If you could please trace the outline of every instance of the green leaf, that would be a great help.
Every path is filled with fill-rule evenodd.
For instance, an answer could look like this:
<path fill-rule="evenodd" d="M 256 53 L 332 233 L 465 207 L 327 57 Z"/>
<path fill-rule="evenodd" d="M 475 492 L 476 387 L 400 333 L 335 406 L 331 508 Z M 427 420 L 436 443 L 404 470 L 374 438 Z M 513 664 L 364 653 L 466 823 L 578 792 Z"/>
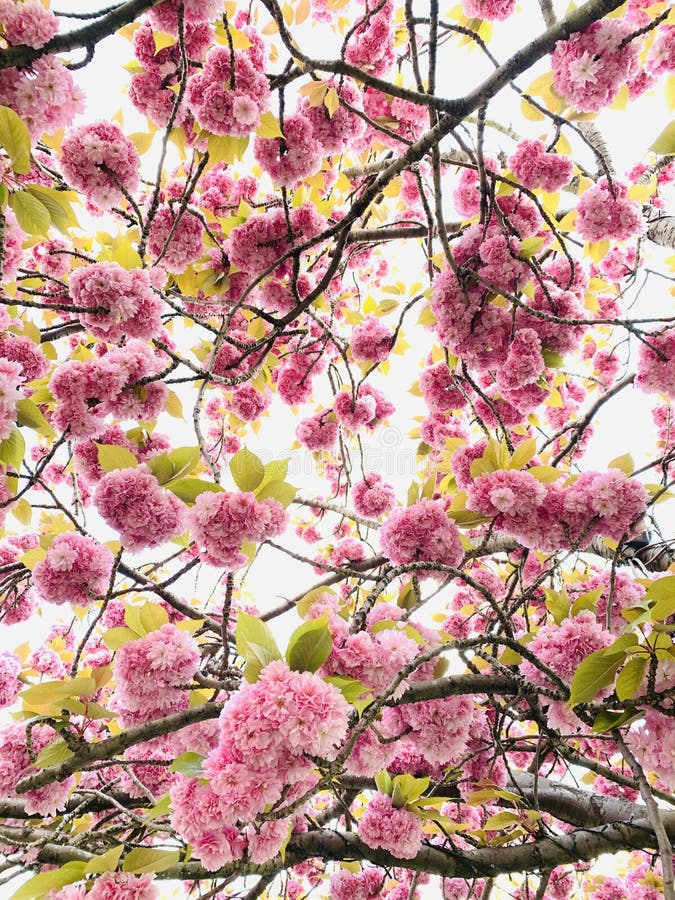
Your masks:
<path fill-rule="evenodd" d="M 327 676 L 324 680 L 334 686 L 340 691 L 347 702 L 353 704 L 365 695 L 369 695 L 372 690 L 359 681 L 355 679 L 344 676 Z"/>
<path fill-rule="evenodd" d="M 68 681 L 52 681 L 30 686 L 22 691 L 20 695 L 22 700 L 32 705 L 57 704 L 60 700 L 70 698 L 89 697 L 98 689 L 95 680 L 90 677 L 81 676 Z"/>
<path fill-rule="evenodd" d="M 279 502 L 285 508 L 291 503 L 297 494 L 298 488 L 284 481 L 272 481 L 256 492 L 256 499 L 260 502 L 265 499 L 271 498 Z"/>
<path fill-rule="evenodd" d="M 37 405 L 30 398 L 23 398 L 17 401 L 17 421 L 19 425 L 29 427 L 36 431 L 39 434 L 49 439 L 55 438 L 55 434 L 51 426 L 42 413 Z"/>
<path fill-rule="evenodd" d="M 383 794 L 391 795 L 393 788 L 393 780 L 387 771 L 383 769 L 377 772 L 375 776 L 375 781 L 378 791 Z"/>
<path fill-rule="evenodd" d="M 558 592 L 548 588 L 544 588 L 546 608 L 552 616 L 557 626 L 569 615 L 569 599 L 565 591 Z"/>
<path fill-rule="evenodd" d="M 145 817 L 147 820 L 151 821 L 156 818 L 170 814 L 171 806 L 170 797 L 168 793 L 166 793 L 150 808 Z"/>
<path fill-rule="evenodd" d="M 598 600 L 602 594 L 603 588 L 599 587 L 591 591 L 586 592 L 579 595 L 574 602 L 571 609 L 571 615 L 576 616 L 580 611 L 587 610 L 594 612 Z"/>
<path fill-rule="evenodd" d="M 105 473 L 120 469 L 134 468 L 138 466 L 138 461 L 132 452 L 122 446 L 102 444 L 96 443 L 98 454 L 98 462 Z"/>
<path fill-rule="evenodd" d="M 124 859 L 123 871 L 138 874 L 160 872 L 177 864 L 180 859 L 180 851 L 176 850 L 167 851 L 163 850 L 141 847 L 130 851 Z"/>
<path fill-rule="evenodd" d="M 656 153 L 663 155 L 667 155 L 675 153 L 675 120 L 665 128 L 655 140 L 649 149 Z"/>
<path fill-rule="evenodd" d="M 10 468 L 19 471 L 25 452 L 25 441 L 18 428 L 14 430 L 7 438 L 0 442 L 0 461 Z"/>
<path fill-rule="evenodd" d="M 185 752 L 176 758 L 169 768 L 169 772 L 177 772 L 189 777 L 198 778 L 203 776 L 202 769 L 202 765 L 205 757 L 195 752 Z"/>
<path fill-rule="evenodd" d="M 537 441 L 533 438 L 521 442 L 516 448 L 510 460 L 510 468 L 519 470 L 529 462 L 535 456 L 537 449 Z"/>
<path fill-rule="evenodd" d="M 26 882 L 11 896 L 10 900 L 38 900 L 52 891 L 81 880 L 84 874 L 85 862 L 79 861 L 71 861 L 57 869 L 36 875 Z"/>
<path fill-rule="evenodd" d="M 70 227 L 77 227 L 79 223 L 72 209 L 71 198 L 76 197 L 75 193 L 68 191 L 61 191 L 35 184 L 28 184 L 25 189 L 46 208 L 50 216 L 51 222 L 62 233 L 67 234 Z"/>
<path fill-rule="evenodd" d="M 118 845 L 105 853 L 98 855 L 85 864 L 84 874 L 96 874 L 115 871 L 120 858 L 125 849 L 124 845 Z"/>
<path fill-rule="evenodd" d="M 618 727 L 638 717 L 641 714 L 632 710 L 621 712 L 614 712 L 603 710 L 596 716 L 592 726 L 592 731 L 598 733 L 606 732 Z"/>
<path fill-rule="evenodd" d="M 173 478 L 173 467 L 168 458 L 168 454 L 159 454 L 146 460 L 145 464 L 161 486 L 167 483 Z"/>
<path fill-rule="evenodd" d="M 58 764 L 74 756 L 74 752 L 69 749 L 63 740 L 59 738 L 47 745 L 38 755 L 35 762 L 37 766 L 43 768 Z"/>
<path fill-rule="evenodd" d="M 320 617 L 305 622 L 296 629 L 290 637 L 286 653 L 286 660 L 290 668 L 296 671 L 305 671 L 314 672 L 324 663 L 331 653 L 333 644 L 332 635 L 328 626 L 329 613 L 326 613 Z"/>
<path fill-rule="evenodd" d="M 171 482 L 166 485 L 168 489 L 186 504 L 193 504 L 197 496 L 205 492 L 224 492 L 223 488 L 217 484 L 205 481 L 195 478 L 183 478 Z"/>
<path fill-rule="evenodd" d="M 241 610 L 237 615 L 236 636 L 237 651 L 247 664 L 244 673 L 245 678 L 252 683 L 256 681 L 261 670 L 270 662 L 283 657 L 268 625 L 260 619 Z"/>
<path fill-rule="evenodd" d="M 122 626 L 110 629 L 103 633 L 102 638 L 103 641 L 109 649 L 116 651 L 125 644 L 138 639 L 139 635 L 130 628 Z"/>
<path fill-rule="evenodd" d="M 624 661 L 627 654 L 623 648 L 612 651 L 613 645 L 607 648 L 593 652 L 581 662 L 572 679 L 569 704 L 573 707 L 579 704 L 592 701 L 603 688 L 611 684 L 617 671 Z"/>
<path fill-rule="evenodd" d="M 159 629 L 169 623 L 169 616 L 165 608 L 157 603 L 146 601 L 140 608 L 140 623 L 144 629 L 146 635 Z"/>
<path fill-rule="evenodd" d="M 51 217 L 49 211 L 42 201 L 26 191 L 15 191 L 9 195 L 9 205 L 15 213 L 19 226 L 28 234 L 43 237 L 47 235 L 51 222 Z"/>
<path fill-rule="evenodd" d="M 394 807 L 400 808 L 419 799 L 429 786 L 430 782 L 430 777 L 416 778 L 410 774 L 396 775 L 393 780 L 392 803 Z"/>
<path fill-rule="evenodd" d="M 634 460 L 630 454 L 626 453 L 613 459 L 613 460 L 608 463 L 608 468 L 614 468 L 618 469 L 628 476 L 631 476 L 635 468 Z"/>
<path fill-rule="evenodd" d="M 618 699 L 622 701 L 634 698 L 642 683 L 648 664 L 648 656 L 640 654 L 635 656 L 627 662 L 617 677 L 616 682 L 615 689 Z"/>
<path fill-rule="evenodd" d="M 303 619 L 306 618 L 314 602 L 323 596 L 328 595 L 335 596 L 335 592 L 330 587 L 318 587 L 310 590 L 301 598 L 295 606 L 296 611 L 299 617 Z"/>
<path fill-rule="evenodd" d="M 236 484 L 242 491 L 253 492 L 260 485 L 265 474 L 265 469 L 262 463 L 258 457 L 246 448 L 243 448 L 235 454 L 230 461 L 230 470 L 233 478 Z"/>
<path fill-rule="evenodd" d="M 200 459 L 200 452 L 199 447 L 179 447 L 169 453 L 167 458 L 172 467 L 172 480 L 184 477 L 196 467 Z"/>
<path fill-rule="evenodd" d="M 665 576 L 653 582 L 646 592 L 645 600 L 656 600 L 655 604 L 651 609 L 651 618 L 658 621 L 665 620 L 675 613 L 675 576 Z"/>
<path fill-rule="evenodd" d="M 27 174 L 30 170 L 31 160 L 30 162 L 31 142 L 30 135 L 26 126 L 22 120 L 13 109 L 5 106 L 0 106 L 0 145 L 5 149 L 11 161 L 14 172 L 18 174 Z"/>
<path fill-rule="evenodd" d="M 485 822 L 483 827 L 487 830 L 491 830 L 496 831 L 517 824 L 520 820 L 519 814 L 508 811 L 503 811 L 489 817 Z"/>

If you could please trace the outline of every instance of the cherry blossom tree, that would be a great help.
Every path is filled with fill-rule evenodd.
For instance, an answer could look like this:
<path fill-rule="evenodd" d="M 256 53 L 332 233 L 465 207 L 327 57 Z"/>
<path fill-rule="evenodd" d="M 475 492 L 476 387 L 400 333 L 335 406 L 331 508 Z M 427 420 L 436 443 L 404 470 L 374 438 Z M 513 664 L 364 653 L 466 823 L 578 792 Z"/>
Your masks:
<path fill-rule="evenodd" d="M 0 0 L 0 510 L 0 618 L 9 648 L 0 654 L 0 881 L 14 898 L 159 898 L 176 886 L 188 897 L 475 898 L 675 899 L 674 555 L 658 524 L 675 475 L 674 218 L 666 212 L 675 155 L 675 17 L 667 2 L 595 0 L 564 10 L 549 0 L 467 0 L 449 9 L 416 0 L 129 0 L 82 14 L 54 11 L 39 0 Z M 87 67 L 115 31 L 126 39 L 127 104 L 148 121 L 134 132 L 121 116 L 98 120 Z M 604 124 L 619 117 L 631 137 L 630 165 L 618 165 Z M 663 121 L 639 119 L 642 102 L 658 103 Z M 636 400 L 654 427 L 631 428 Z M 612 871 L 591 865 L 600 854 L 614 854 Z"/>

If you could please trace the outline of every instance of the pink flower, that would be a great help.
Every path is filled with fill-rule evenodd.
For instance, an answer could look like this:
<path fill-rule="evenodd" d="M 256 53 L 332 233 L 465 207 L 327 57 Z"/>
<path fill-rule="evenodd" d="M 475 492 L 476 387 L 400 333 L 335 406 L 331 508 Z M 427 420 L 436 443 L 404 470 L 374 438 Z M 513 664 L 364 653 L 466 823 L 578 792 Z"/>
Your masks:
<path fill-rule="evenodd" d="M 19 4 L 9 0 L 3 0 L 0 4 L 0 20 L 3 24 L 4 37 L 10 45 L 26 45 L 36 49 L 45 45 L 58 32 L 58 20 L 54 14 L 44 8 L 38 0 L 26 0 Z"/>
<path fill-rule="evenodd" d="M 68 602 L 78 606 L 87 606 L 107 590 L 112 569 L 113 559 L 111 551 L 105 546 L 87 536 L 74 533 L 64 533 L 56 536 L 44 558 L 33 569 L 32 582 L 42 597 L 49 602 L 60 604 Z"/>
<path fill-rule="evenodd" d="M 543 141 L 526 139 L 519 142 L 516 152 L 509 158 L 509 165 L 523 186 L 530 189 L 541 188 L 548 192 L 557 191 L 569 182 L 572 176 L 573 168 L 573 162 L 571 158 L 554 153 L 547 152 Z"/>
<path fill-rule="evenodd" d="M 16 404 L 23 395 L 22 385 L 23 381 L 21 364 L 4 358 L 0 358 L 0 441 L 8 438 L 16 426 Z"/>
<path fill-rule="evenodd" d="M 189 107 L 199 124 L 215 134 L 243 137 L 251 133 L 258 126 L 261 114 L 268 108 L 270 93 L 268 80 L 257 64 L 257 60 L 247 52 L 234 51 L 234 73 L 232 71 L 229 47 L 214 46 L 207 54 L 202 70 L 190 78 L 186 95 Z"/>
<path fill-rule="evenodd" d="M 450 566 L 457 566 L 463 557 L 463 551 L 459 538 L 459 532 L 456 525 L 447 515 L 442 501 L 423 500 L 407 508 L 395 510 L 381 527 L 380 536 L 382 550 L 395 566 L 418 561 L 444 564 Z M 431 571 L 420 573 L 420 577 L 439 577 Z"/>
<path fill-rule="evenodd" d="M 402 808 L 398 809 L 393 806 L 391 797 L 385 794 L 377 793 L 370 801 L 359 823 L 359 836 L 369 847 L 386 849 L 395 857 L 401 859 L 413 859 L 421 849 L 423 834 L 422 820 L 412 812 Z"/>
<path fill-rule="evenodd" d="M 69 284 L 75 305 L 92 307 L 92 312 L 80 314 L 81 320 L 91 335 L 112 342 L 118 340 L 124 335 L 146 340 L 157 336 L 162 327 L 160 315 L 163 307 L 160 297 L 154 293 L 147 270 L 136 269 L 126 270 L 116 263 L 103 262 L 77 269 L 71 275 Z"/>
<path fill-rule="evenodd" d="M 97 878 L 87 896 L 91 900 L 156 900 L 159 896 L 158 890 L 154 883 L 154 875 L 148 874 L 138 876 L 127 873 L 116 872 L 114 873 L 106 873 Z"/>
<path fill-rule="evenodd" d="M 638 372 L 636 380 L 637 386 L 647 393 L 661 392 L 675 399 L 675 365 L 673 361 L 675 357 L 675 328 L 671 327 L 659 333 L 646 334 L 639 346 Z"/>
<path fill-rule="evenodd" d="M 532 513 L 534 509 L 543 503 L 546 497 L 546 488 L 526 471 L 506 470 L 498 470 L 477 478 L 469 488 L 467 496 L 467 508 L 488 516 L 498 516 L 499 513 L 525 517 Z"/>
<path fill-rule="evenodd" d="M 194 262 L 203 254 L 203 227 L 201 221 L 187 210 L 178 220 L 178 213 L 168 206 L 160 206 L 152 223 L 148 239 L 148 248 L 158 264 L 162 265 L 167 271 L 178 274 L 184 272 L 188 265 Z"/>
<path fill-rule="evenodd" d="M 314 174 L 320 169 L 323 155 L 323 146 L 314 138 L 310 120 L 301 112 L 284 118 L 284 139 L 256 137 L 254 144 L 254 155 L 263 170 L 269 174 L 276 185 L 292 186 L 301 180 Z"/>
<path fill-rule="evenodd" d="M 363 323 L 353 330 L 350 340 L 352 354 L 358 362 L 381 362 L 387 359 L 392 349 L 393 343 L 393 332 L 374 317 L 367 317 Z"/>
<path fill-rule="evenodd" d="M 125 193 L 133 195 L 139 186 L 140 158 L 134 145 L 115 122 L 100 121 L 78 127 L 66 133 L 61 150 L 61 166 L 66 180 L 76 189 L 82 192 L 90 202 L 103 209 L 109 209 L 124 198 Z"/>
<path fill-rule="evenodd" d="M 4 708 L 13 704 L 22 686 L 17 677 L 21 669 L 21 661 L 17 655 L 8 651 L 4 651 L 0 653 L 0 708 Z"/>
<path fill-rule="evenodd" d="M 134 468 L 120 469 L 107 473 L 98 484 L 93 500 L 106 523 L 119 532 L 121 542 L 129 550 L 133 552 L 146 547 L 157 547 L 184 530 L 186 522 L 186 507 L 175 495 L 161 486 L 144 464 Z"/>
<path fill-rule="evenodd" d="M 592 612 L 584 610 L 575 617 L 565 618 L 559 625 L 549 624 L 542 626 L 527 647 L 530 651 L 565 681 L 570 682 L 579 665 L 590 653 L 608 646 L 613 642 L 612 635 L 601 626 Z M 547 685 L 548 678 L 532 663 L 524 659 L 520 667 L 522 675 L 536 684 Z"/>
<path fill-rule="evenodd" d="M 356 483 L 353 488 L 352 495 L 355 510 L 360 516 L 378 518 L 383 515 L 391 512 L 395 505 L 396 497 L 394 488 L 383 480 L 379 474 L 371 473 L 362 481 Z"/>
<path fill-rule="evenodd" d="M 625 185 L 617 181 L 613 181 L 611 191 L 607 179 L 603 177 L 583 194 L 577 206 L 577 232 L 587 241 L 599 241 L 609 238 L 623 241 L 642 233 L 643 227 L 641 211 L 638 204 L 626 199 L 628 190 Z"/>
<path fill-rule="evenodd" d="M 312 451 L 325 450 L 332 450 L 337 442 L 339 429 L 333 413 L 329 411 L 325 411 L 310 418 L 302 420 L 296 428 L 296 437 L 306 448 Z"/>

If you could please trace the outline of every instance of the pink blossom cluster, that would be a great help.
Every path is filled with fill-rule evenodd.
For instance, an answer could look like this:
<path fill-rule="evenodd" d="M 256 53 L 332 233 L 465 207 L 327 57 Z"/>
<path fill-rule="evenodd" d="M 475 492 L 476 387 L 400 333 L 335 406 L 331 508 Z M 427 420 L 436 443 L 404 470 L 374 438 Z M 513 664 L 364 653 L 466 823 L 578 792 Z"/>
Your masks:
<path fill-rule="evenodd" d="M 586 546 L 594 536 L 599 534 L 619 540 L 633 527 L 644 511 L 648 498 L 647 490 L 638 482 L 615 468 L 605 473 L 586 472 L 569 484 L 561 486 L 557 483 L 541 484 L 528 472 L 498 470 L 477 478 L 467 489 L 467 507 L 483 515 L 495 516 L 495 528 L 515 537 L 526 546 L 535 546 L 539 549 L 555 549 L 574 546 Z"/>
<path fill-rule="evenodd" d="M 377 473 L 369 473 L 363 480 L 354 484 L 352 491 L 352 498 L 355 511 L 362 516 L 372 518 L 378 518 L 393 511 L 396 501 L 396 494 L 394 488 Z"/>
<path fill-rule="evenodd" d="M 352 110 L 363 111 L 362 93 L 350 78 L 342 78 L 339 84 L 332 79 L 326 82 L 328 89 L 336 90 L 340 104 L 331 116 L 324 103 L 310 107 L 308 98 L 303 99 L 301 107 L 303 113 L 311 124 L 313 138 L 318 141 L 322 148 L 322 155 L 329 155 L 341 153 L 360 138 L 364 134 L 366 126 L 363 120 Z"/>
<path fill-rule="evenodd" d="M 174 35 L 178 35 L 178 16 L 181 6 L 185 24 L 189 26 L 194 24 L 210 22 L 221 10 L 221 0 L 162 0 L 164 1 L 154 6 L 148 13 L 150 20 L 156 29 Z"/>
<path fill-rule="evenodd" d="M 648 393 L 661 392 L 671 398 L 675 398 L 675 328 L 670 327 L 659 333 L 646 334 L 640 344 L 636 385 Z"/>
<path fill-rule="evenodd" d="M 5 333 L 0 339 L 0 358 L 17 363 L 21 366 L 22 378 L 27 382 L 42 378 L 47 372 L 50 366 L 49 362 L 38 345 L 28 337 Z"/>
<path fill-rule="evenodd" d="M 333 759 L 347 731 L 348 705 L 337 690 L 312 673 L 291 671 L 283 661 L 275 661 L 264 667 L 256 684 L 246 684 L 228 700 L 220 716 L 220 745 L 210 752 L 202 767 L 207 783 L 179 776 L 170 791 L 173 809 L 172 822 L 177 831 L 193 843 L 195 854 L 210 868 L 214 869 L 242 855 L 246 843 L 236 824 L 250 823 L 270 804 L 277 803 L 283 796 L 287 801 L 313 783 L 311 756 Z M 259 858 L 276 850 L 289 831 L 271 828 L 267 847 L 258 847 Z M 252 834 L 249 830 L 249 849 Z"/>
<path fill-rule="evenodd" d="M 563 680 L 570 683 L 580 663 L 591 653 L 609 646 L 613 641 L 612 635 L 598 622 L 594 613 L 588 610 L 582 610 L 577 616 L 565 618 L 560 624 L 545 624 L 537 632 L 533 640 L 527 645 L 529 650 Z M 528 660 L 522 660 L 520 670 L 523 676 L 536 684 L 550 685 L 550 680 L 537 666 Z M 610 687 L 605 692 L 612 692 Z"/>
<path fill-rule="evenodd" d="M 675 732 L 672 727 L 672 718 L 654 709 L 648 708 L 644 712 L 644 718 L 638 725 L 632 729 L 627 738 L 638 760 L 645 769 L 656 774 L 660 786 L 667 791 L 672 791 L 675 786 Z"/>
<path fill-rule="evenodd" d="M 188 211 L 176 211 L 168 205 L 160 205 L 153 220 L 148 237 L 148 249 L 155 259 L 155 262 L 171 273 L 179 274 L 185 271 L 188 265 L 194 262 L 203 254 L 203 225 L 197 216 Z"/>
<path fill-rule="evenodd" d="M 445 362 L 441 361 L 424 369 L 419 377 L 419 386 L 427 406 L 432 413 L 439 413 L 461 408 L 466 405 L 466 398 L 457 385 L 458 383 Z"/>
<path fill-rule="evenodd" d="M 373 9 L 367 9 L 361 21 L 351 34 L 345 52 L 345 60 L 358 68 L 362 68 L 369 73 L 378 77 L 384 75 L 390 68 L 394 61 L 392 40 L 394 27 L 394 4 L 388 0 L 382 5 L 371 4 Z"/>
<path fill-rule="evenodd" d="M 296 437 L 301 444 L 311 451 L 332 450 L 337 442 L 339 428 L 334 414 L 329 410 L 325 410 L 312 417 L 301 420 L 296 429 Z"/>
<path fill-rule="evenodd" d="M 615 633 L 621 630 L 625 625 L 626 621 L 621 614 L 622 610 L 637 606 L 645 595 L 645 587 L 635 580 L 629 571 L 618 569 L 613 573 L 607 570 L 600 571 L 587 580 L 568 589 L 572 596 L 601 588 L 602 592 L 595 603 L 595 612 L 599 622 L 606 624 L 607 620 L 607 606 L 611 593 L 612 605 L 610 620 L 610 630 Z"/>
<path fill-rule="evenodd" d="M 462 0 L 462 6 L 467 17 L 483 19 L 490 21 L 503 21 L 512 15 L 516 4 L 515 0 Z"/>
<path fill-rule="evenodd" d="M 573 171 L 573 162 L 571 158 L 555 153 L 547 152 L 545 144 L 539 140 L 525 139 L 519 142 L 515 152 L 509 159 L 509 165 L 516 176 L 523 186 L 529 189 L 540 188 L 548 192 L 557 191 L 570 181 Z"/>
<path fill-rule="evenodd" d="M 271 395 L 270 390 L 258 391 L 249 384 L 244 384 L 234 389 L 230 400 L 226 401 L 226 407 L 240 419 L 247 422 L 251 422 L 257 420 L 269 406 L 271 401 Z"/>
<path fill-rule="evenodd" d="M 16 422 L 16 407 L 18 400 L 25 396 L 21 386 L 24 382 L 21 364 L 5 358 L 0 358 L 0 440 L 6 439 L 14 430 Z"/>
<path fill-rule="evenodd" d="M 480 710 L 474 708 L 473 698 L 466 696 L 458 696 L 385 708 L 382 715 L 381 732 L 388 739 L 404 734 L 406 741 L 412 743 L 416 752 L 429 764 L 446 766 L 458 764 L 464 755 L 471 736 L 481 722 Z"/>
<path fill-rule="evenodd" d="M 314 137 L 312 123 L 303 111 L 285 117 L 283 128 L 284 138 L 265 138 L 257 136 L 254 143 L 254 156 L 264 172 L 268 173 L 275 185 L 292 186 L 301 180 L 318 172 L 321 167 L 323 155 L 323 145 Z"/>
<path fill-rule="evenodd" d="M 387 359 L 392 349 L 394 337 L 393 332 L 375 317 L 367 317 L 362 324 L 353 329 L 350 338 L 350 345 L 353 358 L 359 362 L 366 362 L 379 363 Z"/>
<path fill-rule="evenodd" d="M 133 195 L 138 188 L 140 159 L 134 144 L 125 135 L 115 122 L 98 121 L 69 130 L 65 136 L 61 149 L 61 165 L 64 176 L 71 186 L 84 194 L 91 203 L 103 209 L 108 209 L 121 201 L 126 194 Z"/>
<path fill-rule="evenodd" d="M 20 4 L 10 0 L 0 0 L 0 22 L 2 26 L 3 36 L 10 45 L 26 45 L 35 49 L 43 47 L 58 32 L 58 19 L 37 0 L 24 0 Z"/>
<path fill-rule="evenodd" d="M 377 792 L 369 801 L 365 811 L 360 819 L 358 829 L 359 835 L 366 845 L 373 848 L 383 848 L 396 857 L 402 859 L 411 859 L 416 856 L 422 845 L 423 831 L 423 820 L 414 813 L 404 808 L 394 807 L 391 796 Z"/>
<path fill-rule="evenodd" d="M 521 328 L 516 331 L 508 349 L 504 365 L 497 373 L 497 385 L 504 391 L 514 391 L 520 388 L 536 383 L 545 370 L 546 365 L 542 352 L 542 342 L 537 332 L 531 328 Z"/>
<path fill-rule="evenodd" d="M 148 271 L 141 269 L 128 270 L 113 262 L 101 262 L 77 269 L 71 274 L 69 284 L 75 305 L 90 307 L 93 312 L 80 314 L 80 319 L 91 335 L 115 343 L 124 335 L 145 340 L 156 337 L 162 328 L 161 315 L 163 306 L 160 297 L 153 292 Z"/>
<path fill-rule="evenodd" d="M 131 719 L 130 724 L 146 721 L 187 707 L 190 698 L 184 687 L 189 684 L 197 670 L 200 656 L 197 643 L 191 635 L 172 624 L 166 624 L 143 638 L 126 643 L 116 652 L 113 669 L 116 685 L 114 693 L 114 703 L 123 725 L 127 719 Z"/>
<path fill-rule="evenodd" d="M 154 874 L 135 875 L 122 872 L 108 872 L 95 879 L 90 891 L 85 895 L 90 900 L 157 900 L 159 892 L 154 882 Z"/>
<path fill-rule="evenodd" d="M 359 872 L 353 872 L 343 869 L 331 875 L 330 882 L 330 895 L 333 900 L 367 900 L 381 896 L 384 883 L 386 879 L 386 872 L 380 868 L 369 867 L 363 869 Z"/>
<path fill-rule="evenodd" d="M 118 469 L 108 473 L 100 480 L 94 495 L 94 502 L 101 516 L 108 525 L 119 533 L 120 541 L 131 553 L 147 547 L 157 547 L 182 532 L 186 526 L 186 507 L 172 492 L 162 487 L 146 466 L 142 464 L 135 468 Z"/>
<path fill-rule="evenodd" d="M 577 206 L 576 228 L 580 236 L 589 241 L 600 241 L 605 239 L 626 240 L 642 233 L 643 227 L 640 205 L 627 199 L 628 187 L 622 183 L 614 180 L 611 187 L 605 176 L 583 194 Z"/>
<path fill-rule="evenodd" d="M 112 569 L 113 557 L 108 547 L 100 544 L 90 537 L 73 532 L 68 532 L 55 537 L 44 558 L 33 568 L 32 583 L 42 597 L 49 602 L 57 604 L 70 603 L 77 606 L 87 606 L 107 590 Z"/>
<path fill-rule="evenodd" d="M 362 426 L 372 430 L 384 419 L 394 412 L 395 408 L 380 391 L 371 387 L 368 383 L 364 383 L 359 386 L 355 399 L 349 390 L 339 392 L 334 401 L 334 411 L 338 420 L 343 427 L 351 431 L 358 431 Z"/>
<path fill-rule="evenodd" d="M 79 87 L 75 87 L 71 73 L 55 56 L 47 55 L 33 61 L 28 69 L 7 68 L 0 71 L 0 95 L 3 99 L 3 104 L 13 109 L 21 118 L 26 125 L 33 139 L 38 139 L 44 133 L 51 133 L 70 124 L 77 113 L 82 112 L 84 95 Z"/>
<path fill-rule="evenodd" d="M 233 571 L 241 567 L 248 559 L 241 551 L 242 541 L 260 542 L 283 533 L 286 527 L 287 518 L 283 507 L 278 501 L 268 498 L 258 502 L 252 493 L 239 491 L 217 493 L 206 491 L 199 495 L 188 515 L 188 522 L 193 539 L 200 548 L 201 556 L 204 562 Z"/>
<path fill-rule="evenodd" d="M 384 523 L 380 531 L 380 540 L 382 551 L 395 566 L 420 561 L 442 564 L 456 568 L 464 555 L 457 526 L 447 515 L 442 501 L 423 500 L 409 507 L 395 510 Z M 419 573 L 420 577 L 439 577 L 431 570 Z"/>
<path fill-rule="evenodd" d="M 121 347 L 114 347 L 101 356 L 82 360 L 67 361 L 56 368 L 50 382 L 50 390 L 57 403 L 52 421 L 55 426 L 78 438 L 96 437 L 106 429 L 105 417 L 110 414 L 122 418 L 153 420 L 164 408 L 168 391 L 165 383 L 153 381 L 138 387 L 133 387 L 140 379 L 157 374 L 165 368 L 164 356 L 155 352 L 152 347 L 136 339 L 130 339 Z"/>
<path fill-rule="evenodd" d="M 656 39 L 649 53 L 647 63 L 647 67 L 650 73 L 657 76 L 669 72 L 675 71 L 675 25 L 664 25 L 658 30 Z"/>
<path fill-rule="evenodd" d="M 4 708 L 13 704 L 22 686 L 17 677 L 21 669 L 21 661 L 17 655 L 8 651 L 2 651 L 0 654 L 0 708 Z"/>
<path fill-rule="evenodd" d="M 25 234 L 18 224 L 15 214 L 11 209 L 6 208 L 3 213 L 5 217 L 4 254 L 2 269 L 2 274 L 5 281 L 13 281 L 23 257 L 23 250 L 22 245 L 25 238 Z M 2 81 L 3 73 L 8 70 L 0 70 L 0 85 Z M 2 323 L 2 331 L 8 325 L 8 316 L 7 321 Z"/>
<path fill-rule="evenodd" d="M 144 432 L 141 441 L 131 440 L 119 425 L 112 425 L 99 435 L 97 441 L 91 440 L 82 440 L 75 443 L 73 455 L 77 472 L 79 476 L 92 484 L 98 483 L 105 473 L 99 462 L 99 449 L 98 444 L 120 446 L 134 454 L 139 462 L 144 462 L 155 455 L 166 453 L 171 449 L 170 439 L 167 435 L 156 433 L 148 434 Z"/>
<path fill-rule="evenodd" d="M 612 103 L 622 85 L 637 77 L 640 73 L 639 42 L 635 40 L 622 43 L 633 29 L 627 21 L 605 18 L 593 23 L 585 30 L 572 35 L 568 40 L 558 42 L 551 57 L 554 74 L 554 88 L 564 99 L 578 110 L 584 112 L 596 112 Z"/>
<path fill-rule="evenodd" d="M 376 129 L 368 125 L 361 137 L 354 141 L 354 149 L 360 152 L 367 150 L 375 142 L 401 151 L 402 145 L 401 138 L 408 142 L 417 140 L 428 125 L 428 114 L 426 106 L 393 96 L 369 86 L 364 89 L 363 100 L 364 113 L 372 120 L 386 122 L 386 130 Z"/>
<path fill-rule="evenodd" d="M 226 248 L 231 262 L 240 269 L 250 275 L 255 275 L 277 264 L 280 258 L 294 246 L 318 235 L 326 225 L 326 221 L 316 210 L 314 204 L 305 204 L 290 211 L 290 222 L 294 240 L 289 240 L 288 229 L 284 210 L 276 208 L 250 218 L 245 222 L 232 230 Z M 282 266 L 277 266 L 277 272 L 281 270 L 281 274 L 290 269 L 288 261 Z"/>
<path fill-rule="evenodd" d="M 17 799 L 16 786 L 25 777 L 38 771 L 32 764 L 28 753 L 25 722 L 17 722 L 0 729 L 0 791 L 4 797 Z M 28 815 L 52 816 L 63 807 L 76 781 L 72 777 L 32 790 L 20 795 L 25 801 L 25 810 Z M 51 726 L 38 724 L 31 727 L 31 744 L 33 753 L 37 755 L 58 736 Z"/>
<path fill-rule="evenodd" d="M 247 136 L 258 127 L 261 114 L 268 108 L 270 95 L 269 84 L 262 67 L 263 61 L 247 51 L 234 51 L 234 69 L 232 65 L 232 56 L 228 47 L 215 46 L 208 52 L 202 69 L 190 78 L 186 94 L 188 105 L 200 125 L 214 134 L 241 137 Z"/>

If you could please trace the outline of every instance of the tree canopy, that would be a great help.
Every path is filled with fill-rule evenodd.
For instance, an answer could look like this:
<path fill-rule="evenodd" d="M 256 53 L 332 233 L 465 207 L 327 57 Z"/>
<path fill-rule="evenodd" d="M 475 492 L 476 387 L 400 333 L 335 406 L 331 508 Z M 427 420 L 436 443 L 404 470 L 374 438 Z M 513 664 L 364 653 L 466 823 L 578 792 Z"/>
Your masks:
<path fill-rule="evenodd" d="M 361 900 L 367 898 L 675 900 L 672 841 L 675 837 L 675 576 L 667 516 L 675 470 L 675 218 L 669 214 L 675 160 L 675 16 L 668 2 L 594 0 L 564 9 L 552 0 L 465 0 L 446 9 L 435 0 L 133 0 L 78 13 L 50 9 L 48 0 L 0 0 L 0 625 L 7 650 L 0 652 L 0 889 L 17 900 L 149 900 L 165 896 Z M 94 64 L 115 32 L 126 40 L 126 90 L 119 115 L 97 118 Z"/>

